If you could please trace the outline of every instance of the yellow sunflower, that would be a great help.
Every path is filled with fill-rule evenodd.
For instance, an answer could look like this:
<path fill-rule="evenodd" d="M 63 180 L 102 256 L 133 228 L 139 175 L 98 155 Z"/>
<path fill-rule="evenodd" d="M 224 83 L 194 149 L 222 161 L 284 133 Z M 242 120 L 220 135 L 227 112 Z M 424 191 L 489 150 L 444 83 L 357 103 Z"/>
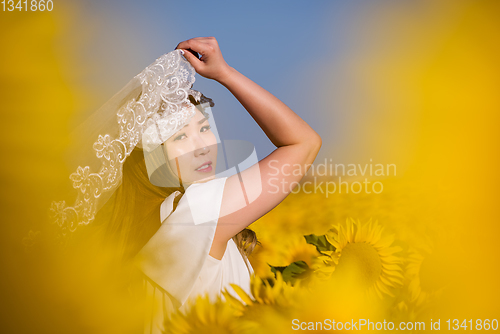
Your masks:
<path fill-rule="evenodd" d="M 222 300 L 219 296 L 215 302 L 211 302 L 208 294 L 197 296 L 195 303 L 190 303 L 189 307 L 185 312 L 179 311 L 174 312 L 169 315 L 165 322 L 165 334 L 210 334 L 214 333 L 227 334 L 237 334 L 254 333 L 258 323 L 242 319 L 238 315 L 238 311 L 229 303 Z"/>
<path fill-rule="evenodd" d="M 307 294 L 307 290 L 301 286 L 299 281 L 294 287 L 284 282 L 281 272 L 277 271 L 275 279 L 268 279 L 264 280 L 255 275 L 251 276 L 250 288 L 251 292 L 249 296 L 242 288 L 232 283 L 231 285 L 243 302 L 236 298 L 226 291 L 223 294 L 228 302 L 234 306 L 238 311 L 240 319 L 254 323 L 258 323 L 258 331 L 254 332 L 265 333 L 271 333 L 282 332 L 284 328 L 288 328 L 292 320 L 298 309 L 299 304 L 298 300 L 304 299 Z"/>
<path fill-rule="evenodd" d="M 308 243 L 304 237 L 305 236 L 295 235 L 287 238 L 287 242 L 280 242 L 279 247 L 275 247 L 273 254 L 268 254 L 260 260 L 267 266 L 266 271 L 260 274 L 256 272 L 257 275 L 261 277 L 274 277 L 273 271 L 270 268 L 270 266 L 274 267 L 287 266 L 295 262 L 302 261 L 306 263 L 308 267 L 312 266 L 315 258 L 321 255 L 317 250 L 315 246 Z"/>
<path fill-rule="evenodd" d="M 250 286 L 251 296 L 246 293 L 242 288 L 235 284 L 230 284 L 238 295 L 246 304 L 250 306 L 258 304 L 285 306 L 287 307 L 291 305 L 293 300 L 293 294 L 302 288 L 299 281 L 295 286 L 288 285 L 283 279 L 281 272 L 277 271 L 275 279 L 264 280 L 254 274 L 250 278 Z M 222 293 L 227 299 L 233 303 L 237 308 L 241 309 L 240 305 L 244 307 L 245 305 L 233 296 L 226 290 Z"/>
<path fill-rule="evenodd" d="M 401 286 L 403 282 L 402 267 L 402 258 L 394 254 L 402 251 L 401 247 L 393 246 L 394 236 L 385 234 L 382 226 L 370 219 L 365 225 L 351 218 L 346 220 L 346 224 L 338 224 L 330 229 L 326 234 L 327 240 L 335 247 L 335 251 L 325 252 L 316 260 L 315 269 L 317 276 L 335 279 L 365 287 L 368 295 L 383 298 L 383 295 L 395 296 L 392 290 Z"/>
<path fill-rule="evenodd" d="M 315 245 L 308 244 L 303 236 L 298 238 L 291 239 L 289 246 L 281 250 L 281 254 L 283 257 L 283 263 L 287 265 L 288 264 L 298 261 L 303 261 L 309 265 L 307 266 L 311 266 L 315 257 L 319 256 L 320 254 L 314 246 Z"/>
<path fill-rule="evenodd" d="M 421 243 L 418 248 L 410 247 L 404 262 L 404 285 L 399 297 L 391 311 L 391 316 L 394 321 L 417 321 L 431 315 L 435 315 L 436 301 L 444 289 L 443 283 L 446 283 L 441 276 L 439 272 L 446 271 L 448 266 L 444 263 L 441 255 L 435 253 L 434 246 L 427 240 Z"/>
<path fill-rule="evenodd" d="M 409 282 L 408 287 L 409 301 L 419 306 L 432 299 L 439 296 L 450 282 L 452 277 L 453 268 L 450 257 L 446 252 L 435 247 L 429 244 L 421 244 L 418 248 L 418 250 L 414 248 L 410 249 L 406 267 L 405 276 Z"/>
<path fill-rule="evenodd" d="M 313 245 L 307 243 L 303 235 L 296 233 L 295 234 L 280 238 L 275 238 L 275 240 L 263 240 L 266 238 L 260 236 L 258 237 L 262 244 L 255 248 L 249 258 L 256 275 L 260 277 L 270 277 L 274 276 L 269 266 L 286 266 L 297 261 L 303 261 L 310 267 L 313 262 L 315 257 L 319 256 L 320 254 Z"/>

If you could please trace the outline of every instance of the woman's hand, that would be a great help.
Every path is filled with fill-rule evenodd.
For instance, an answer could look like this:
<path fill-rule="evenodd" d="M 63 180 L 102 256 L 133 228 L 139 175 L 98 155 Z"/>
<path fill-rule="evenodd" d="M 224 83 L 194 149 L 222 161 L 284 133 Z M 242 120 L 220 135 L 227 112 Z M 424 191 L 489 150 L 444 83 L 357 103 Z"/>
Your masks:
<path fill-rule="evenodd" d="M 224 78 L 229 75 L 231 68 L 224 60 L 215 37 L 197 37 L 182 42 L 177 45 L 176 49 L 182 49 L 184 52 L 184 56 L 195 69 L 197 73 L 206 78 L 212 79 L 220 82 Z M 199 59 L 186 49 L 190 49 L 197 52 L 203 56 Z"/>

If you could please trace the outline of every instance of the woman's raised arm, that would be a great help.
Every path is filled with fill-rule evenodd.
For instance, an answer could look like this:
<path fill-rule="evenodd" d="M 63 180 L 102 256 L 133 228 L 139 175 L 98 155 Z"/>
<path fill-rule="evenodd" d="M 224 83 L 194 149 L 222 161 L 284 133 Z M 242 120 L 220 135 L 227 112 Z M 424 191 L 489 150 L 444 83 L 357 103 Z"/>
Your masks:
<path fill-rule="evenodd" d="M 321 146 L 321 138 L 311 127 L 280 100 L 260 86 L 230 66 L 224 61 L 217 42 L 213 36 L 203 38 L 194 38 L 180 43 L 176 48 L 194 50 L 203 56 L 199 59 L 189 52 L 184 53 L 186 58 L 200 75 L 217 81 L 226 87 L 238 100 L 263 130 L 277 148 L 273 152 L 253 166 L 240 173 L 242 175 L 234 175 L 228 178 L 225 185 L 220 217 L 215 236 L 212 256 L 219 258 L 223 255 L 227 241 L 246 227 L 278 205 L 293 189 L 306 173 L 317 155 Z"/>

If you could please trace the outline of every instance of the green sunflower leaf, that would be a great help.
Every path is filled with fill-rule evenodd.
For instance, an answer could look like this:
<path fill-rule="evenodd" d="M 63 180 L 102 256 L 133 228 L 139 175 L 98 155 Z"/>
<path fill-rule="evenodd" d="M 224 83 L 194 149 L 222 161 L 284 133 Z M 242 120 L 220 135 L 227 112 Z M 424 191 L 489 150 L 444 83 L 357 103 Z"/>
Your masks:
<path fill-rule="evenodd" d="M 335 251 L 336 249 L 327 239 L 325 235 L 318 236 L 313 234 L 309 234 L 311 235 L 304 235 L 304 239 L 305 238 L 307 243 L 310 244 L 314 245 L 318 251 L 319 253 L 324 252 Z"/>
<path fill-rule="evenodd" d="M 302 261 L 296 261 L 287 266 L 274 266 L 267 264 L 271 267 L 271 271 L 276 275 L 276 272 L 279 271 L 281 272 L 284 281 L 293 285 L 298 280 L 304 280 L 308 279 L 313 271 L 307 264 L 306 262 Z"/>

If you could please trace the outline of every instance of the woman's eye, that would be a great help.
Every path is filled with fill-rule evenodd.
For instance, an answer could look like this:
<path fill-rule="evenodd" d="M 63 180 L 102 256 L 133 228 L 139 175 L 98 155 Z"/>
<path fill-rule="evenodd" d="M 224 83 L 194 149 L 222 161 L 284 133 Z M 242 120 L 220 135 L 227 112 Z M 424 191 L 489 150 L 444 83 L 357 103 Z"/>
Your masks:
<path fill-rule="evenodd" d="M 211 126 L 209 125 L 205 126 L 203 126 L 200 130 L 200 132 L 205 132 L 211 129 Z M 183 139 L 183 138 L 187 136 L 185 135 L 187 134 L 183 133 L 179 135 L 173 139 L 175 141 Z"/>
<path fill-rule="evenodd" d="M 174 141 L 182 139 L 183 136 L 185 136 L 185 134 L 182 134 L 174 138 Z"/>

